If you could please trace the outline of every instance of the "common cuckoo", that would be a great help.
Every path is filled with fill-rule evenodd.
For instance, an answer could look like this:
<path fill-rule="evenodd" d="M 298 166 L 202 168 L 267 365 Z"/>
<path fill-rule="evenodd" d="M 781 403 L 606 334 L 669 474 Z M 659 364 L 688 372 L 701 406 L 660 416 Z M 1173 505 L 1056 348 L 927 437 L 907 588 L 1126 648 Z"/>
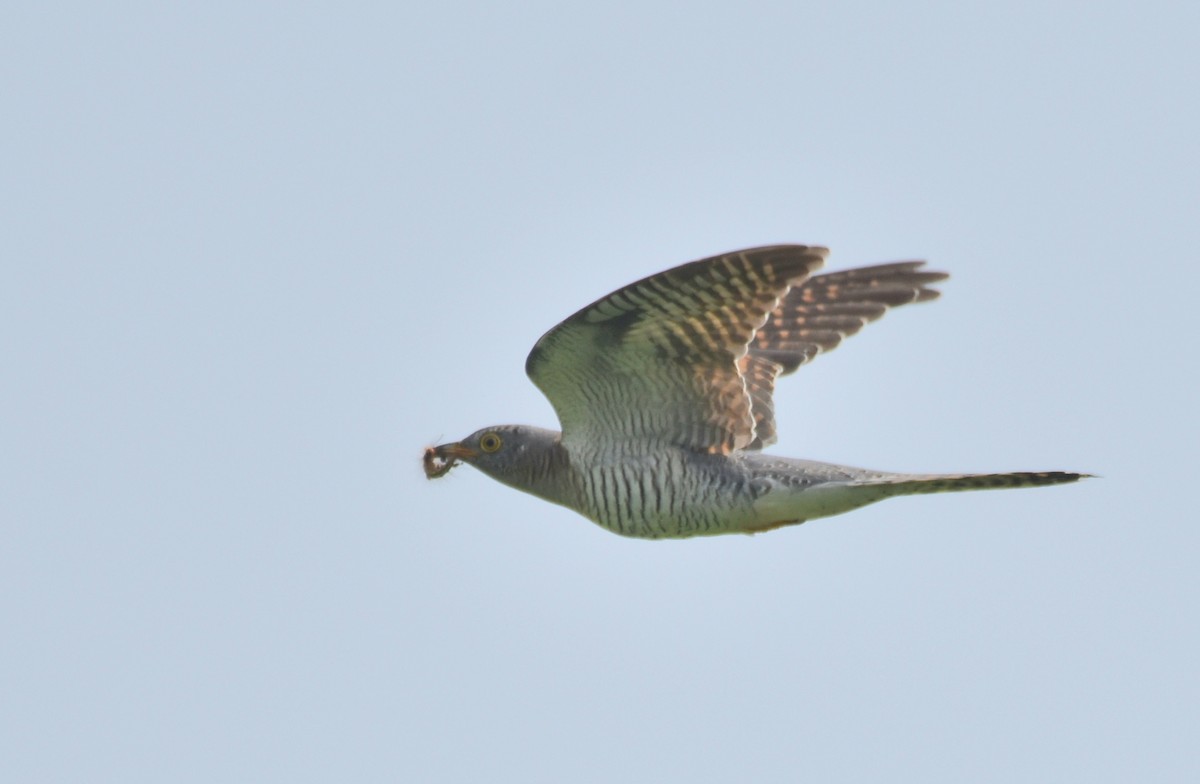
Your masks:
<path fill-rule="evenodd" d="M 760 450 L 776 440 L 773 395 L 775 382 L 898 305 L 935 299 L 939 292 L 929 287 L 948 275 L 923 269 L 923 261 L 906 261 L 816 275 L 829 251 L 819 246 L 777 245 L 742 250 L 685 264 L 628 285 L 577 312 L 541 337 L 527 358 L 526 372 L 555 408 L 563 432 L 521 425 L 485 427 L 460 441 L 427 448 L 423 463 L 428 478 L 441 477 L 461 460 L 499 481 L 573 510 L 613 532 L 630 537 L 657 538 L 760 532 L 844 512 L 893 496 L 1072 483 L 1088 475 L 1066 472 L 925 475 L 883 472 L 763 454 Z"/>

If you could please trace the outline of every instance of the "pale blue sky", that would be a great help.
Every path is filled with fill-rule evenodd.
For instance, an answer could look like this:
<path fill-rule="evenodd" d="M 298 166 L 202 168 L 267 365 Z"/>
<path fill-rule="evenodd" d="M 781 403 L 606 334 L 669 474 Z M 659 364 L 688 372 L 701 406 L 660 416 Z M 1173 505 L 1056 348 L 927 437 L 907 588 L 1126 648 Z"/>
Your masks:
<path fill-rule="evenodd" d="M 0 10 L 2 345 L 0 612 L 0 781 L 957 782 L 1196 781 L 1200 643 L 1197 627 L 1196 358 L 1200 177 L 1200 7 L 1193 3 L 680 3 L 172 4 L 13 3 Z M 902 499 L 768 535 L 673 542 L 629 541 L 463 467 L 437 483 L 421 476 L 421 448 L 502 421 L 554 426 L 551 408 L 522 373 L 526 351 L 555 322 L 618 286 L 677 263 L 746 245 L 789 241 L 830 245 L 830 269 L 915 257 L 952 273 L 940 301 L 896 312 L 778 386 L 779 454 L 906 471 L 1084 470 L 1104 478 L 1065 488 Z"/>

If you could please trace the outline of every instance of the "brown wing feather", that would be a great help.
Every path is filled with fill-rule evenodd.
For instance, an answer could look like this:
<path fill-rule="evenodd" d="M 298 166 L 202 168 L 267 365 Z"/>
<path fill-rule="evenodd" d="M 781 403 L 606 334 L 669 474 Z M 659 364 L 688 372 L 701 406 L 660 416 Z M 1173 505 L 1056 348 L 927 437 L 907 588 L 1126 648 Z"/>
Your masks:
<path fill-rule="evenodd" d="M 790 290 L 779 302 L 750 344 L 748 355 L 779 368 L 767 381 L 765 372 L 746 373 L 747 388 L 755 406 L 754 414 L 757 424 L 757 437 L 747 448 L 758 449 L 775 441 L 772 395 L 775 378 L 792 372 L 818 355 L 836 348 L 844 338 L 857 333 L 868 323 L 881 317 L 889 308 L 938 298 L 939 292 L 926 286 L 948 278 L 946 273 L 921 270 L 924 261 L 905 261 L 817 275 Z"/>
<path fill-rule="evenodd" d="M 689 263 L 630 284 L 574 314 L 541 338 L 527 358 L 526 372 L 552 403 L 562 424 L 564 441 L 656 439 L 703 451 L 725 453 L 750 445 L 756 439 L 754 396 L 766 389 L 762 367 L 755 361 L 756 388 L 748 389 L 739 364 L 749 344 L 783 296 L 823 263 L 827 250 L 816 247 L 781 245 L 748 249 Z M 768 411 L 770 391 L 761 403 Z"/>
<path fill-rule="evenodd" d="M 752 407 L 752 415 L 755 427 L 755 438 L 746 448 L 759 448 L 763 445 L 773 443 L 776 439 L 776 430 L 773 401 L 774 382 L 782 370 L 782 365 L 764 357 L 748 353 L 739 360 L 739 366 Z"/>

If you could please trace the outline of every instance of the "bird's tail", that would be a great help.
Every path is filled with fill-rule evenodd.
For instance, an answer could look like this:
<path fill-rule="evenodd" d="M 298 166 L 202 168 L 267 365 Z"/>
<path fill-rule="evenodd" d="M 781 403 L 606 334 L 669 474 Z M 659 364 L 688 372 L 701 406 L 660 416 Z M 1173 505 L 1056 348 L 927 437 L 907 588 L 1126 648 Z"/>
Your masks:
<path fill-rule="evenodd" d="M 800 488 L 785 487 L 760 497 L 754 504 L 755 519 L 737 530 L 754 533 L 822 517 L 839 514 L 889 498 L 906 495 L 1044 486 L 1077 482 L 1092 475 L 1072 472 L 1022 472 L 991 474 L 890 474 L 862 471 L 860 476 L 846 479 L 839 478 Z"/>
<path fill-rule="evenodd" d="M 961 474 L 903 475 L 859 482 L 864 485 L 886 485 L 890 491 L 888 495 L 924 494 L 994 489 L 1033 487 L 1072 483 L 1094 475 L 1082 473 L 1054 471 L 1050 472 L 1020 472 L 989 474 Z"/>

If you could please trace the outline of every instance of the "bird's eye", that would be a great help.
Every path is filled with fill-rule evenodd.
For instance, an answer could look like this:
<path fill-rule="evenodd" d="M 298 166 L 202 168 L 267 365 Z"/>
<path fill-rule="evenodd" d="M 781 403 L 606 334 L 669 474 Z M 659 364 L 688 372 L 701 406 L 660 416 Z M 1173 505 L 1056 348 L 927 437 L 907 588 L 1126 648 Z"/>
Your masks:
<path fill-rule="evenodd" d="M 489 453 L 493 453 L 499 450 L 502 444 L 502 440 L 498 434 L 490 432 L 483 435 L 480 439 L 479 444 L 482 451 Z"/>

